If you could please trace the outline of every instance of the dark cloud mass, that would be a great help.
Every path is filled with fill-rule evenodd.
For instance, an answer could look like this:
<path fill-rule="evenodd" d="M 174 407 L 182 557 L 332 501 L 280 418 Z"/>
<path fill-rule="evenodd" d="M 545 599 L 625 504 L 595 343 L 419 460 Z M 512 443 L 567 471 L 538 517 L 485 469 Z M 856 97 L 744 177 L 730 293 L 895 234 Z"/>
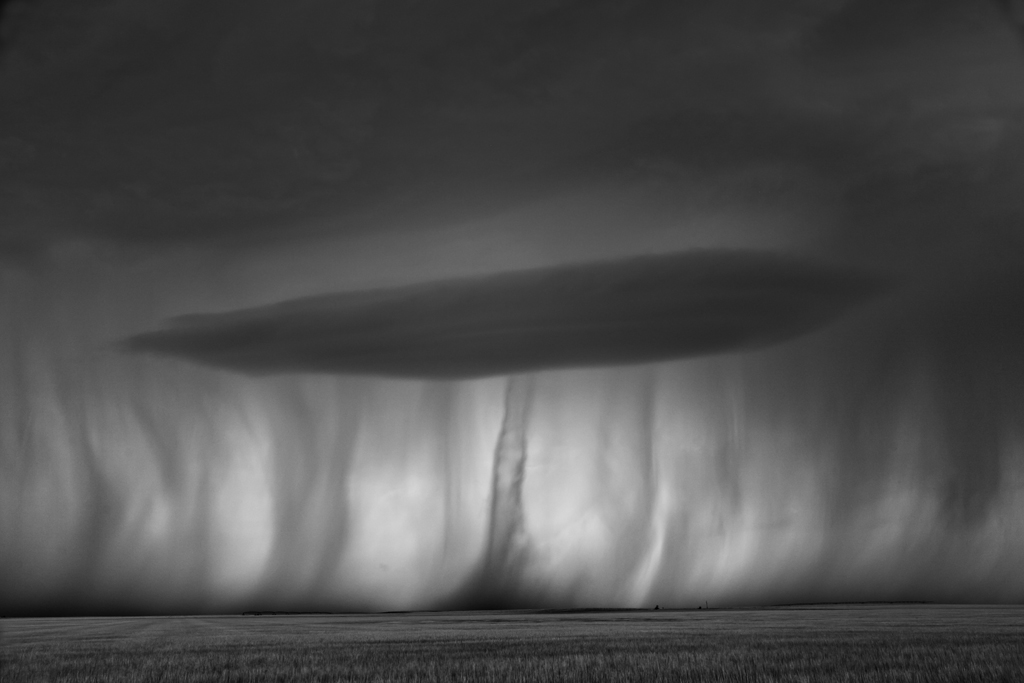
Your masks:
<path fill-rule="evenodd" d="M 323 372 L 420 377 L 473 377 L 551 368 L 636 363 L 759 347 L 805 333 L 832 320 L 878 286 L 868 279 L 768 254 L 708 252 L 634 258 L 615 262 L 526 271 L 409 286 L 404 288 L 320 296 L 241 311 L 183 317 L 171 328 L 137 336 L 127 344 L 132 350 L 166 353 L 247 372 Z"/>
<path fill-rule="evenodd" d="M 653 0 L 578 2 L 543 0 L 482 6 L 471 2 L 421 3 L 387 0 L 343 4 L 306 0 L 283 8 L 271 1 L 208 3 L 169 0 L 140 4 L 115 0 L 84 4 L 53 1 L 14 4 L 18 21 L 0 72 L 0 249 L 19 257 L 59 240 L 97 239 L 133 245 L 197 243 L 233 246 L 292 239 L 301 234 L 359 235 L 387 230 L 420 231 L 489 215 L 594 183 L 663 184 L 662 195 L 697 205 L 726 189 L 718 178 L 735 178 L 726 200 L 763 209 L 849 192 L 852 211 L 897 213 L 915 201 L 922 174 L 932 173 L 950 192 L 929 197 L 939 217 L 991 205 L 990 212 L 1018 211 L 1000 187 L 1016 187 L 1017 171 L 1008 168 L 1021 146 L 1020 101 L 1003 76 L 1012 41 L 987 40 L 1001 16 L 993 3 L 786 1 L 765 6 L 741 1 L 680 3 Z"/>

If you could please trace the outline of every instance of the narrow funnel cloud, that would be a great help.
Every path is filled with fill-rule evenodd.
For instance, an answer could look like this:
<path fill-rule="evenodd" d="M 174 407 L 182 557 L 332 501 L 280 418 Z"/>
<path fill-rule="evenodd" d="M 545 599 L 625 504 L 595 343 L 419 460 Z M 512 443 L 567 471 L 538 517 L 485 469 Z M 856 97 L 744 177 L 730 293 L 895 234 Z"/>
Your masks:
<path fill-rule="evenodd" d="M 468 600 L 478 607 L 497 608 L 515 606 L 521 589 L 517 583 L 527 559 L 528 545 L 522 496 L 528 452 L 527 440 L 529 415 L 532 407 L 533 379 L 528 375 L 513 375 L 507 379 L 503 418 L 494 453 L 491 506 L 486 550 L 477 579 L 469 581 Z"/>
<path fill-rule="evenodd" d="M 530 270 L 420 284 L 393 289 L 318 296 L 232 312 L 181 317 L 169 328 L 135 336 L 126 342 L 130 350 L 168 354 L 247 373 L 318 372 L 425 378 L 468 378 L 552 368 L 631 364 L 758 347 L 789 339 L 827 324 L 878 288 L 866 277 L 767 253 L 716 250 L 640 257 L 602 263 Z"/>

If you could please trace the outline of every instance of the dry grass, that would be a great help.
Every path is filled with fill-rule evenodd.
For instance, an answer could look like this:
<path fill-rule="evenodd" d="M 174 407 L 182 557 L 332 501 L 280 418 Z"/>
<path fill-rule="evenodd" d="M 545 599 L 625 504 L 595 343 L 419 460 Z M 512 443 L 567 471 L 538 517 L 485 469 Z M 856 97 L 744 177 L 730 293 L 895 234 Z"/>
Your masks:
<path fill-rule="evenodd" d="M 1024 681 L 1024 607 L 880 606 L 806 609 L 553 613 L 426 613 L 395 615 L 29 619 L 3 619 L 0 680 L 6 682 L 267 681 L 602 681 Z"/>

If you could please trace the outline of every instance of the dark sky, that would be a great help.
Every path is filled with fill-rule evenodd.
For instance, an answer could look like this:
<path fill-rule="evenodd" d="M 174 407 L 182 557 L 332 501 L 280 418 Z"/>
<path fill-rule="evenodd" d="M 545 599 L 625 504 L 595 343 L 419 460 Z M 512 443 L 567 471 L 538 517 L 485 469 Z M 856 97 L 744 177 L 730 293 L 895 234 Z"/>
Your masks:
<path fill-rule="evenodd" d="M 98 240 L 135 246 L 195 244 L 237 248 L 272 240 L 432 232 L 523 210 L 524 205 L 545 207 L 535 226 L 518 227 L 528 240 L 551 240 L 550 249 L 569 249 L 558 240 L 584 239 L 614 254 L 629 229 L 647 233 L 713 215 L 742 247 L 759 241 L 883 260 L 941 261 L 952 253 L 1021 249 L 1017 221 L 1024 65 L 1012 26 L 991 2 L 553 2 L 295 2 L 285 9 L 275 2 L 99 2 L 86 4 L 52 1 L 10 3 L 5 14 L 7 45 L 2 74 L 3 250 L 11 259 L 41 253 L 63 240 Z M 680 238 L 648 236 L 647 249 L 686 245 Z M 730 236 L 702 237 L 718 247 Z"/>
<path fill-rule="evenodd" d="M 474 581 L 485 537 L 492 464 L 508 413 L 505 372 L 538 370 L 523 417 L 522 563 L 507 589 L 523 603 L 584 606 L 827 599 L 1022 600 L 1024 415 L 1024 44 L 1018 3 L 976 0 L 388 1 L 11 0 L 0 5 L 0 555 L 0 612 L 22 613 L 213 611 L 246 607 L 399 609 L 448 605 Z M 339 351 L 354 335 L 375 360 L 365 367 Z M 421 380 L 347 376 L 367 369 Z"/>

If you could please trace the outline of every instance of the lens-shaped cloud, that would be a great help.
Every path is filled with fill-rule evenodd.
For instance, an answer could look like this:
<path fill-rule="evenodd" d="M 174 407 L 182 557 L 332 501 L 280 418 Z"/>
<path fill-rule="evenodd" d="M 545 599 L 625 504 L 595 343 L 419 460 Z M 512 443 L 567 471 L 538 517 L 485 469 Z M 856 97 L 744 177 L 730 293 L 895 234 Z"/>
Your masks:
<path fill-rule="evenodd" d="M 878 289 L 878 281 L 856 273 L 837 270 L 778 255 L 743 251 L 699 251 L 439 281 L 390 289 L 324 295 L 224 313 L 186 316 L 173 320 L 171 327 L 133 337 L 126 342 L 130 350 L 166 354 L 247 373 L 320 372 L 408 377 L 461 378 L 521 372 L 547 368 L 629 364 L 757 347 L 786 340 L 823 326 Z"/>

